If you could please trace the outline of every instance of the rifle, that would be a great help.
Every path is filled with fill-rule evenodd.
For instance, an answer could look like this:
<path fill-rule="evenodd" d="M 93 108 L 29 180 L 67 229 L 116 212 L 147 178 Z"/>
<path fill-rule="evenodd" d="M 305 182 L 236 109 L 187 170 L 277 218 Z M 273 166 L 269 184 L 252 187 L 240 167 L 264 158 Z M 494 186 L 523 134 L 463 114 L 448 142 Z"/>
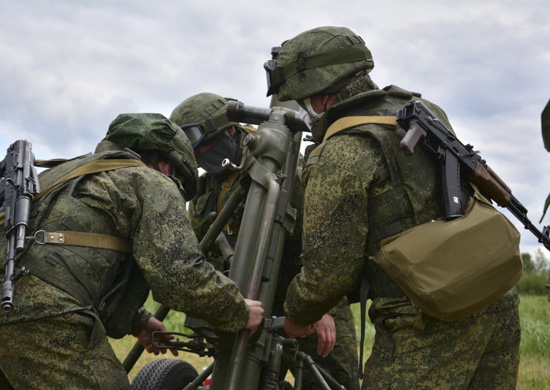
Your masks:
<path fill-rule="evenodd" d="M 527 210 L 512 194 L 510 189 L 502 180 L 486 163 L 470 144 L 465 145 L 420 101 L 413 100 L 396 114 L 396 118 L 399 125 L 407 131 L 400 144 L 401 148 L 405 154 L 411 155 L 419 141 L 423 140 L 421 145 L 428 155 L 441 163 L 443 182 L 443 201 L 446 219 L 463 216 L 460 200 L 460 189 L 459 185 L 460 175 L 464 174 L 468 180 L 477 185 L 481 191 L 495 201 L 498 205 L 507 209 L 532 233 L 537 237 L 538 241 L 550 251 L 550 227 L 546 226 L 541 233 L 527 217 Z"/>
<path fill-rule="evenodd" d="M 14 284 L 21 277 L 27 274 L 28 270 L 23 267 L 15 272 L 15 255 L 23 250 L 26 230 L 29 218 L 32 198 L 40 191 L 37 172 L 34 166 L 34 157 L 31 143 L 25 140 L 18 140 L 8 147 L 6 158 L 0 163 L 0 173 L 2 177 L 0 184 L 0 199 L 2 203 L 2 208 L 5 213 L 4 220 L 4 227 L 5 235 L 8 241 L 7 254 L 5 266 L 5 276 L 3 280 L 1 307 L 5 312 L 9 312 L 14 306 L 13 302 Z"/>

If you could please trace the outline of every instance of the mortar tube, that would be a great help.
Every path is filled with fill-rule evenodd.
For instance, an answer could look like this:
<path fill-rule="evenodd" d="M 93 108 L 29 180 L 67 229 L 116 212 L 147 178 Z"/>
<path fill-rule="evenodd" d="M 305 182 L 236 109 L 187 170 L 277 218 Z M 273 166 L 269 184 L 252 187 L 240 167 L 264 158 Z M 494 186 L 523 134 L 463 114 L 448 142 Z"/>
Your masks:
<path fill-rule="evenodd" d="M 244 297 L 250 299 L 256 299 L 257 297 L 263 270 L 263 260 L 269 246 L 269 240 L 273 227 L 273 223 L 275 218 L 277 202 L 280 190 L 280 186 L 273 174 L 266 178 L 267 192 L 267 197 L 264 212 L 262 219 L 262 227 L 259 241 L 260 245 L 256 252 L 252 274 Z M 238 334 L 230 361 L 230 370 L 228 374 L 228 385 L 227 390 L 237 390 L 237 384 L 244 366 L 246 351 L 250 334 L 250 330 L 241 330 Z"/>

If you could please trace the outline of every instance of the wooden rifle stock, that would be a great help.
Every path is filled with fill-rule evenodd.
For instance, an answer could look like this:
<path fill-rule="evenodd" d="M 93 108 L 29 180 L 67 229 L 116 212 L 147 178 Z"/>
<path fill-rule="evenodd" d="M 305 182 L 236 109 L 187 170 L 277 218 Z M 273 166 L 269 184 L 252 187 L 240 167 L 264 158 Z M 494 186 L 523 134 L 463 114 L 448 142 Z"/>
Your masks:
<path fill-rule="evenodd" d="M 466 176 L 473 183 L 477 185 L 480 189 L 500 206 L 505 208 L 510 203 L 511 197 L 511 191 L 510 189 L 491 168 L 485 168 L 482 164 L 478 163 L 474 171 Z"/>

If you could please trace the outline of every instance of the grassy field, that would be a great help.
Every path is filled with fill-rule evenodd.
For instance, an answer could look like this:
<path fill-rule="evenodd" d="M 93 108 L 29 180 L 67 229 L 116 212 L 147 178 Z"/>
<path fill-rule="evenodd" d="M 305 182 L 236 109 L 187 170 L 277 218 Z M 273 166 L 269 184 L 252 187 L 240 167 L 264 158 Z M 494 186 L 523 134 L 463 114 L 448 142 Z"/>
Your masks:
<path fill-rule="evenodd" d="M 535 390 L 550 389 L 550 304 L 545 296 L 521 295 L 520 312 L 522 328 L 522 337 L 520 371 L 517 390 Z M 135 342 L 135 338 L 128 336 L 119 340 L 112 340 L 112 344 L 118 357 L 123 360 Z M 184 318 L 182 313 L 170 312 L 164 323 L 169 330 L 179 332 L 185 332 L 182 326 Z M 190 363 L 199 371 L 210 364 L 211 358 L 201 358 L 194 354 L 180 353 L 179 357 Z M 142 367 L 149 362 L 160 357 L 171 357 L 171 355 L 161 355 L 143 354 L 129 374 L 131 381 Z M 374 336 L 374 330 L 369 323 L 367 327 L 365 346 L 365 359 L 369 356 Z M 360 323 L 359 307 L 356 303 L 352 308 L 355 318 L 357 333 L 359 337 Z M 148 301 L 148 308 L 154 311 L 156 307 L 156 302 Z"/>

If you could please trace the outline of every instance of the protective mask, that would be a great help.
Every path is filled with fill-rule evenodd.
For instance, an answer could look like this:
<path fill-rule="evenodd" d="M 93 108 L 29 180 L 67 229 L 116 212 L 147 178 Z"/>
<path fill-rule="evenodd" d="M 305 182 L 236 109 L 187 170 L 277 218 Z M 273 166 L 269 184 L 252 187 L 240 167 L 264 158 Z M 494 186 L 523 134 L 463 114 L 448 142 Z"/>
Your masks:
<path fill-rule="evenodd" d="M 214 145 L 197 157 L 197 162 L 199 166 L 212 175 L 219 175 L 224 173 L 227 169 L 222 166 L 222 161 L 227 158 L 232 162 L 235 162 L 238 154 L 238 144 L 235 138 L 229 136 L 224 133 L 222 133 L 216 141 Z"/>
<path fill-rule="evenodd" d="M 311 100 L 309 97 L 302 100 L 300 105 L 306 112 L 309 118 L 309 122 L 310 126 L 312 126 L 321 118 L 324 113 L 317 113 L 313 108 L 311 104 Z"/>

